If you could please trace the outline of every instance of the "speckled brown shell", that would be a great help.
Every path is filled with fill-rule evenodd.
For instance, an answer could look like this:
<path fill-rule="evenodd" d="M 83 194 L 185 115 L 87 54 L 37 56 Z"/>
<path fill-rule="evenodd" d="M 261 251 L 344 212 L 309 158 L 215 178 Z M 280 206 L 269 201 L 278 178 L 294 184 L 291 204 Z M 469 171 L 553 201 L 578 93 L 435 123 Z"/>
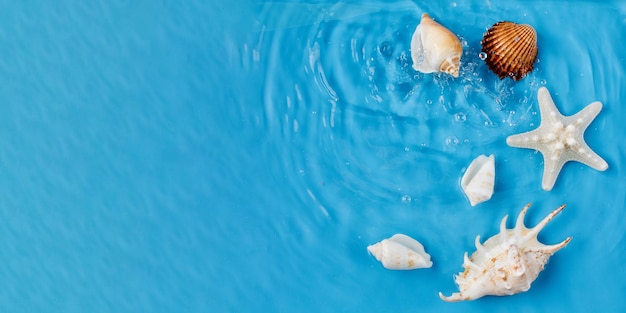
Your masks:
<path fill-rule="evenodd" d="M 512 22 L 504 21 L 495 24 L 485 33 L 481 42 L 482 48 L 482 52 L 486 53 L 486 57 L 485 61 L 491 71 L 492 71 L 502 79 L 509 77 L 517 81 L 525 77 L 533 68 L 533 64 L 537 56 L 538 51 L 537 42 L 537 36 L 536 32 L 532 26 L 525 24 L 517 24 Z"/>

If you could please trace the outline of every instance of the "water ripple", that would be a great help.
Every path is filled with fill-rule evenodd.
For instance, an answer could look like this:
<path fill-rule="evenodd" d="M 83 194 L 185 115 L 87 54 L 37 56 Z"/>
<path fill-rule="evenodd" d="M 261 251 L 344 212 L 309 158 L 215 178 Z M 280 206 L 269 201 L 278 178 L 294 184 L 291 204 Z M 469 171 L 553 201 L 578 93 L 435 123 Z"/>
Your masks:
<path fill-rule="evenodd" d="M 268 4 L 263 6 L 263 15 L 280 7 L 279 17 L 262 22 L 260 60 L 267 60 L 264 99 L 266 126 L 276 143 L 285 146 L 276 156 L 284 165 L 285 176 L 300 198 L 299 222 L 340 225 L 334 234 L 339 242 L 352 242 L 356 233 L 360 240 L 369 240 L 395 229 L 415 229 L 415 222 L 432 233 L 425 242 L 438 243 L 443 277 L 449 278 L 449 271 L 460 266 L 443 246 L 462 251 L 471 247 L 472 237 L 489 229 L 495 231 L 498 220 L 505 214 L 514 214 L 527 202 L 534 201 L 543 213 L 564 202 L 569 203 L 566 221 L 542 234 L 551 240 L 556 232 L 571 234 L 576 238 L 598 237 L 599 224 L 623 230 L 624 219 L 603 220 L 603 215 L 588 211 L 597 197 L 580 195 L 577 190 L 602 193 L 601 187 L 624 178 L 620 163 L 625 153 L 618 145 L 602 145 L 604 141 L 619 142 L 622 131 L 614 116 L 624 113 L 620 101 L 624 96 L 623 46 L 607 42 L 625 42 L 623 32 L 601 32 L 585 25 L 609 4 L 582 3 L 586 9 L 554 3 L 528 6 L 517 2 L 497 7 L 488 2 L 466 1 L 422 4 L 402 0 L 391 5 L 378 1 L 368 1 L 367 5 L 323 4 L 316 5 Z M 538 127 L 539 121 L 536 92 L 542 86 L 548 86 L 562 113 L 573 114 L 594 100 L 604 101 L 605 109 L 587 131 L 586 139 L 610 164 L 609 172 L 600 173 L 578 164 L 566 166 L 554 190 L 549 193 L 541 191 L 542 156 L 531 151 L 509 148 L 504 141 L 505 136 Z M 538 31 L 540 48 L 534 71 L 521 81 L 501 80 L 491 73 L 480 56 L 480 41 L 485 30 L 500 19 L 532 24 Z M 413 70 L 409 47 L 412 34 L 425 11 L 460 36 L 464 50 L 459 78 L 453 78 L 445 74 L 423 74 Z M 485 210 L 470 211 L 459 186 L 460 177 L 471 159 L 482 153 L 495 153 L 497 162 L 496 193 Z M 623 232 L 603 233 L 602 250 L 613 251 L 626 239 Z M 624 30 L 623 11 L 606 12 L 605 29 Z M 624 193 L 603 197 L 604 208 L 623 206 Z M 351 254 L 336 256 L 336 262 L 367 262 Z M 602 255 L 601 249 L 582 243 L 579 248 L 593 255 Z M 565 23 L 556 27 L 557 21 L 575 16 L 582 23 Z M 580 261 L 587 267 L 590 261 Z"/>
<path fill-rule="evenodd" d="M 501 81 L 489 73 L 479 56 L 482 29 L 477 28 L 461 37 L 464 48 L 460 77 L 456 79 L 444 74 L 423 74 L 412 69 L 409 46 L 411 37 L 423 10 L 412 3 L 406 2 L 395 7 L 376 10 L 365 9 L 359 6 L 328 6 L 321 10 L 313 10 L 308 6 L 293 5 L 281 6 L 285 19 L 274 20 L 261 36 L 270 36 L 265 98 L 266 116 L 270 130 L 280 128 L 282 134 L 304 153 L 284 155 L 298 165 L 298 171 L 306 173 L 305 189 L 316 194 L 316 202 L 334 198 L 330 192 L 320 190 L 319 186 L 340 177 L 338 194 L 343 188 L 370 198 L 399 199 L 410 190 L 414 196 L 424 196 L 456 184 L 454 175 L 438 179 L 441 183 L 416 187 L 412 176 L 405 175 L 416 159 L 426 168 L 440 168 L 438 155 L 453 163 L 470 152 L 470 145 L 492 145 L 502 137 L 499 126 L 511 127 L 531 118 L 535 92 L 543 79 L 541 65 L 522 82 L 516 84 L 509 80 Z M 305 9 L 314 14 L 296 24 L 293 17 Z M 299 29 L 292 28 L 308 26 L 308 37 Z M 289 53 L 284 49 L 286 41 L 291 43 Z M 276 30 L 281 23 L 285 25 L 281 31 Z"/>
<path fill-rule="evenodd" d="M 578 164 L 566 166 L 554 191 L 548 194 L 540 190 L 542 157 L 538 154 L 505 146 L 504 137 L 536 127 L 539 123 L 536 93 L 541 86 L 548 86 L 562 113 L 573 114 L 595 99 L 605 102 L 606 107 L 585 137 L 613 167 L 624 153 L 616 146 L 600 145 L 601 133 L 619 133 L 619 126 L 614 117 L 623 92 L 619 85 L 624 79 L 623 69 L 606 64 L 622 64 L 621 46 L 600 44 L 615 39 L 616 35 L 573 24 L 553 28 L 556 17 L 575 16 L 589 21 L 593 14 L 572 6 L 566 9 L 556 3 L 528 7 L 517 4 L 501 7 L 465 2 L 423 5 L 402 1 L 391 6 L 373 0 L 367 7 L 323 5 L 314 8 L 307 5 L 279 5 L 284 13 L 265 25 L 258 53 L 266 61 L 264 106 L 268 133 L 283 149 L 279 149 L 276 156 L 284 165 L 284 177 L 298 195 L 301 207 L 295 225 L 308 231 L 329 222 L 341 226 L 332 234 L 341 242 L 350 242 L 355 234 L 367 241 L 395 228 L 413 229 L 415 222 L 441 237 L 427 237 L 425 241 L 466 250 L 476 233 L 495 225 L 505 212 L 512 213 L 528 201 L 544 203 L 540 210 L 567 201 L 574 205 L 570 217 L 619 228 L 616 215 L 608 223 L 582 209 L 593 205 L 590 197 L 580 198 L 567 190 L 596 190 L 602 183 L 623 176 L 620 169 L 599 173 Z M 501 80 L 491 73 L 480 56 L 480 41 L 485 30 L 501 18 L 534 25 L 539 33 L 539 54 L 534 71 L 521 81 Z M 460 37 L 464 50 L 459 78 L 453 78 L 445 74 L 423 74 L 413 70 L 409 47 L 412 34 L 424 11 L 447 26 Z M 462 211 L 468 204 L 460 191 L 459 180 L 469 161 L 481 153 L 496 153 L 497 167 L 496 193 L 488 205 L 494 210 Z M 558 230 L 577 237 L 593 232 L 593 225 L 578 228 L 568 225 Z M 613 251 L 624 239 L 624 233 L 603 234 L 613 241 L 604 241 L 603 248 Z M 445 251 L 440 249 L 445 277 L 458 266 Z M 336 263 L 366 262 L 361 255 L 336 255 Z M 624 30 L 624 21 L 613 12 L 607 20 L 608 27 Z M 624 194 L 604 198 L 609 207 L 623 202 Z M 453 18 L 457 12 L 482 12 L 467 14 L 463 19 Z M 444 235 L 448 227 L 458 229 L 460 233 Z M 603 6 L 589 3 L 591 13 Z M 306 18 L 297 17 L 301 10 L 308 12 Z M 580 247 L 591 254 L 592 247 Z M 469 226 L 466 219 L 476 220 Z M 263 10 L 273 10 L 269 4 Z"/>

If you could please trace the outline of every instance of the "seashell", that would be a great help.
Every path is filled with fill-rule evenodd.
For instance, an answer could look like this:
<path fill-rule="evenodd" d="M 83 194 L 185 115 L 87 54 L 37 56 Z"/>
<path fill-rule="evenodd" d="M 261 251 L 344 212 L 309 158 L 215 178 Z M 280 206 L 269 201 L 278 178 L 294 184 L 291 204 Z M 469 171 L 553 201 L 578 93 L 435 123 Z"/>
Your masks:
<path fill-rule="evenodd" d="M 448 302 L 453 302 L 465 300 L 473 300 L 488 295 L 498 296 L 511 295 L 529 290 L 531 284 L 538 276 L 553 254 L 567 245 L 571 241 L 571 236 L 559 244 L 551 245 L 544 245 L 537 240 L 537 235 L 555 215 L 559 213 L 566 205 L 563 205 L 556 209 L 542 220 L 538 225 L 531 229 L 525 228 L 524 219 L 530 203 L 523 208 L 517 219 L 515 227 L 511 229 L 506 228 L 507 215 L 504 217 L 500 225 L 500 232 L 487 240 L 484 244 L 480 244 L 480 236 L 476 236 L 475 243 L 477 250 L 468 258 L 467 251 L 464 256 L 464 271 L 455 276 L 455 281 L 461 291 L 446 297 L 439 293 L 441 299 Z"/>
<path fill-rule="evenodd" d="M 414 69 L 424 73 L 445 72 L 457 78 L 459 74 L 460 60 L 462 52 L 462 47 L 460 41 L 456 35 L 446 28 L 432 19 L 428 14 L 424 13 L 421 18 L 421 22 L 417 27 L 412 37 L 411 44 L 411 55 Z"/>
<path fill-rule="evenodd" d="M 429 254 L 426 253 L 423 245 L 411 237 L 401 234 L 396 234 L 391 237 L 375 244 L 368 246 L 367 250 L 379 261 L 380 261 L 385 268 L 395 270 L 411 270 L 421 268 L 430 268 L 432 265 Z"/>
<path fill-rule="evenodd" d="M 495 173 L 495 159 L 493 154 L 488 157 L 484 155 L 480 155 L 472 161 L 461 179 L 461 183 L 462 189 L 470 202 L 471 206 L 484 202 L 490 199 L 494 191 Z"/>
<path fill-rule="evenodd" d="M 484 59 L 490 70 L 494 72 L 501 80 L 506 77 L 510 77 L 516 81 L 520 80 L 526 76 L 533 68 L 533 64 L 538 54 L 537 37 L 535 29 L 531 26 L 527 24 L 517 24 L 512 22 L 504 21 L 495 24 L 485 33 L 481 42 L 482 48 L 482 52 L 486 54 L 486 59 Z"/>

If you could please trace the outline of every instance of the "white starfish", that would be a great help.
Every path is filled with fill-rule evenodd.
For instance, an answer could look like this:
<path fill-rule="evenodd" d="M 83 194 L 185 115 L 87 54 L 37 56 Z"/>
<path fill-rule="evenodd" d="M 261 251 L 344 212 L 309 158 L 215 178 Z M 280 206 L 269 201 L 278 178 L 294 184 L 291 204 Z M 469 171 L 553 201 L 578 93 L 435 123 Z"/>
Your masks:
<path fill-rule="evenodd" d="M 547 88 L 541 87 L 538 91 L 538 98 L 541 121 L 540 126 L 532 131 L 510 136 L 506 140 L 508 145 L 514 147 L 534 149 L 542 153 L 544 160 L 544 170 L 542 182 L 542 188 L 547 191 L 551 190 L 564 164 L 569 161 L 576 161 L 587 165 L 602 172 L 608 168 L 607 162 L 588 147 L 584 140 L 584 132 L 602 108 L 602 103 L 598 101 L 593 102 L 577 113 L 571 116 L 564 116 L 559 112 L 554 103 Z"/>

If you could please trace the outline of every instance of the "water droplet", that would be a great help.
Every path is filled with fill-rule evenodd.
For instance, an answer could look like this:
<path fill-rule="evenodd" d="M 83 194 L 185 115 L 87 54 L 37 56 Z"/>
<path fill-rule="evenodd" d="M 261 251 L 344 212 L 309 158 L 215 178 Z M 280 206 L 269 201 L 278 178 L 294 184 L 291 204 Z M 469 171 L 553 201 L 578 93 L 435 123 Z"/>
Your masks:
<path fill-rule="evenodd" d="M 386 42 L 381 43 L 379 47 L 379 52 L 382 56 L 387 57 L 391 57 L 393 53 L 393 47 L 389 42 L 385 41 Z"/>
<path fill-rule="evenodd" d="M 416 62 L 416 64 L 420 64 L 423 63 L 424 59 L 425 59 L 423 54 L 420 54 L 417 59 Z"/>
<path fill-rule="evenodd" d="M 450 136 L 446 138 L 445 142 L 447 146 L 454 146 L 458 144 L 459 142 L 458 138 L 455 136 Z"/>
<path fill-rule="evenodd" d="M 540 81 L 541 86 L 542 85 L 546 85 L 547 83 L 548 82 L 544 79 Z"/>
<path fill-rule="evenodd" d="M 459 112 L 454 115 L 455 122 L 465 122 L 466 120 L 466 115 L 464 114 L 465 113 Z"/>
<path fill-rule="evenodd" d="M 409 150 L 410 152 L 410 148 L 409 147 L 405 147 L 404 150 L 408 152 Z"/>
<path fill-rule="evenodd" d="M 426 103 L 428 105 L 430 105 L 434 102 L 431 100 L 427 100 Z"/>
<path fill-rule="evenodd" d="M 402 202 L 405 203 L 410 203 L 412 199 L 411 196 L 407 195 L 403 195 L 402 198 Z"/>
<path fill-rule="evenodd" d="M 479 53 L 479 58 L 482 60 L 486 60 L 487 56 L 487 53 L 483 52 Z"/>

